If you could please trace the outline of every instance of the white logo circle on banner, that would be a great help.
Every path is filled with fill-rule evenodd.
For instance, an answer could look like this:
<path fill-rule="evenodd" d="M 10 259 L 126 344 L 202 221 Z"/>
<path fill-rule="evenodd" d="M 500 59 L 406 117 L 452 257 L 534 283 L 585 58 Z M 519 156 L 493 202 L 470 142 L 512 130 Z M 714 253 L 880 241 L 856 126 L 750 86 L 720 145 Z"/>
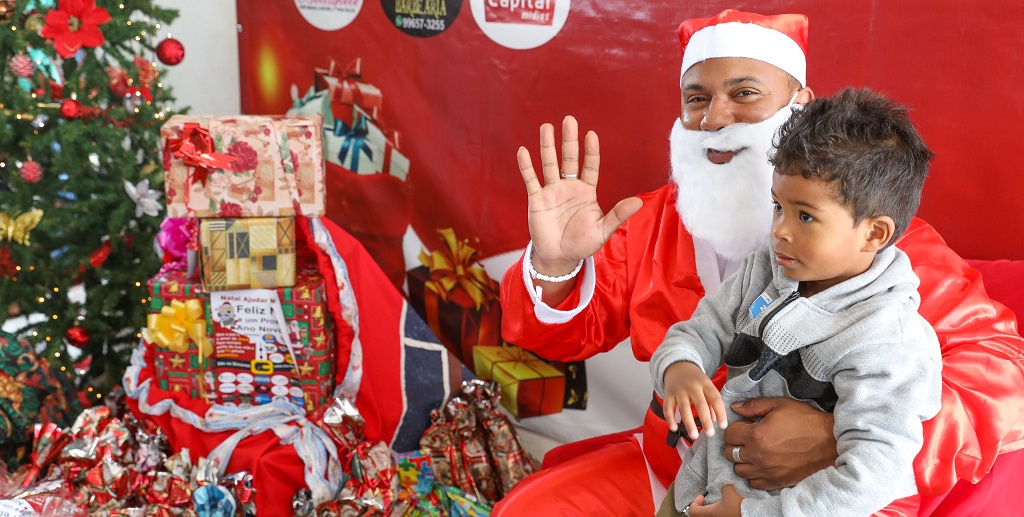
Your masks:
<path fill-rule="evenodd" d="M 350 24 L 359 13 L 363 4 L 363 0 L 295 0 L 295 5 L 305 20 L 318 29 L 325 31 L 332 31 L 340 29 Z"/>
<path fill-rule="evenodd" d="M 485 34 L 493 41 L 505 47 L 518 50 L 532 49 L 547 43 L 562 29 L 568 16 L 571 0 L 470 0 L 470 5 L 474 20 Z"/>

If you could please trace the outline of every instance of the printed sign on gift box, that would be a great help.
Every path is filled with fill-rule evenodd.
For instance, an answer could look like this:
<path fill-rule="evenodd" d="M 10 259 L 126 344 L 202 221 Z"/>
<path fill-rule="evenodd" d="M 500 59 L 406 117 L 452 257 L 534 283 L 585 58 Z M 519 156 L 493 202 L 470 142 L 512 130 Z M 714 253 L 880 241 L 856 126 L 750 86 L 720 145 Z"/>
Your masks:
<path fill-rule="evenodd" d="M 483 380 L 493 380 L 501 387 L 501 404 L 516 417 L 521 418 L 551 414 L 561 412 L 565 390 L 565 378 L 564 374 L 531 353 L 515 347 L 501 347 L 478 347 L 473 350 L 473 357 L 477 376 Z"/>
<path fill-rule="evenodd" d="M 467 366 L 473 364 L 473 351 L 475 347 L 497 346 L 500 341 L 500 308 L 497 298 L 498 285 L 475 260 L 476 250 L 469 245 L 467 240 L 458 240 L 450 228 L 439 231 L 446 246 L 429 254 L 422 250 L 419 259 L 425 265 L 408 271 L 409 303 L 417 310 L 445 346 Z"/>
<path fill-rule="evenodd" d="M 237 289 L 283 287 L 293 285 L 295 281 L 295 218 L 243 218 L 239 219 L 203 219 L 200 225 L 200 244 L 202 255 L 201 264 L 203 284 L 208 292 Z"/>
<path fill-rule="evenodd" d="M 214 350 L 213 369 L 218 400 L 222 405 L 244 407 L 265 404 L 275 400 L 289 401 L 301 407 L 305 406 L 301 382 L 296 366 L 296 353 L 289 336 L 277 292 L 264 289 L 227 291 L 211 293 L 211 310 L 214 323 Z"/>
<path fill-rule="evenodd" d="M 245 116 L 223 117 L 174 115 L 161 128 L 167 209 L 169 217 L 250 217 L 308 215 L 323 215 L 325 201 L 322 117 L 318 114 L 290 116 Z"/>

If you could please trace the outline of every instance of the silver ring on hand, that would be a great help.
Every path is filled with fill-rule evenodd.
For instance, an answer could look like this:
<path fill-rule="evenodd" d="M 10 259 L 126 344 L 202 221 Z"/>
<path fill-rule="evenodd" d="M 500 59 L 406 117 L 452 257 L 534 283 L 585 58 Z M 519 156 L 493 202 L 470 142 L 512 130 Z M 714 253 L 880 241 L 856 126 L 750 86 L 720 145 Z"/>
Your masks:
<path fill-rule="evenodd" d="M 740 450 L 741 446 L 734 446 L 732 450 L 732 459 L 733 459 L 735 463 L 739 464 L 744 463 L 741 458 L 740 455 Z"/>
<path fill-rule="evenodd" d="M 571 179 L 573 180 L 578 179 L 578 173 L 568 174 L 564 174 L 563 172 L 562 177 L 562 179 Z"/>

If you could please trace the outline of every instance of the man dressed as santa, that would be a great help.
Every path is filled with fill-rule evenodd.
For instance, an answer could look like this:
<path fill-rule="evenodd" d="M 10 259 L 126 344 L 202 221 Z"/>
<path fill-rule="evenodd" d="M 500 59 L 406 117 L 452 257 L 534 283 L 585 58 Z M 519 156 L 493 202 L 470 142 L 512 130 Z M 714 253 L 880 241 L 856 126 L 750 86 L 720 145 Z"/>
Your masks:
<path fill-rule="evenodd" d="M 774 132 L 796 108 L 814 97 L 806 82 L 807 18 L 801 15 L 764 16 L 728 10 L 711 18 L 687 20 L 678 27 L 682 49 L 681 116 L 671 131 L 672 183 L 655 191 L 620 201 L 606 215 L 598 205 L 599 145 L 596 133 L 586 133 L 581 158 L 577 122 L 569 116 L 563 121 L 560 168 L 552 125 L 541 126 L 540 180 L 527 150 L 521 147 L 517 160 L 529 195 L 529 226 L 532 240 L 521 261 L 504 275 L 501 292 L 504 339 L 556 361 L 582 360 L 610 350 L 627 338 L 638 361 L 647 362 L 672 324 L 688 318 L 703 295 L 713 293 L 749 251 L 764 247 L 771 220 L 769 153 Z M 921 280 L 922 313 L 935 328 L 943 348 L 943 405 L 940 414 L 925 424 L 925 444 L 914 464 L 921 496 L 896 502 L 882 514 L 961 514 L 1010 508 L 1015 488 L 1024 487 L 1024 451 L 1024 428 L 1019 423 L 1024 415 L 1024 341 L 1017 335 L 1013 314 L 987 297 L 978 274 L 949 249 L 931 226 L 916 218 L 897 246 L 909 255 Z M 688 444 L 669 435 L 656 398 L 640 430 L 559 447 L 545 457 L 545 469 L 521 482 L 495 509 L 495 515 L 524 515 L 541 509 L 545 515 L 653 515 L 680 465 L 680 453 Z M 736 472 L 761 490 L 791 486 L 815 471 L 832 466 L 837 456 L 831 415 L 790 399 L 757 399 L 734 409 L 750 421 L 733 423 L 726 429 L 727 457 L 736 464 Z"/>

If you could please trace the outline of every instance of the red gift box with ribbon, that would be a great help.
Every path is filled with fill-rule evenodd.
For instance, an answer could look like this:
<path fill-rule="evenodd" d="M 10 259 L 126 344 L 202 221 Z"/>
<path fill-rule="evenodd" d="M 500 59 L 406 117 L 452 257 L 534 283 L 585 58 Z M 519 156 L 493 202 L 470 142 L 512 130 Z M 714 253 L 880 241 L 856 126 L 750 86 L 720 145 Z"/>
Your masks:
<path fill-rule="evenodd" d="M 351 127 L 354 121 L 352 107 L 357 106 L 377 119 L 382 115 L 382 92 L 376 86 L 362 81 L 361 58 L 356 58 L 339 73 L 336 62 L 332 59 L 328 68 L 314 68 L 314 79 L 313 86 L 316 91 L 328 90 L 333 117 Z"/>
<path fill-rule="evenodd" d="M 441 249 L 428 253 L 421 251 L 419 259 L 424 265 L 408 271 L 408 280 L 410 303 L 424 319 L 448 350 L 468 366 L 473 364 L 473 348 L 480 346 L 497 346 L 500 342 L 500 306 L 498 300 L 498 286 L 476 262 L 476 250 L 470 246 L 466 240 L 458 240 L 450 228 L 438 230 L 444 243 Z"/>
<path fill-rule="evenodd" d="M 168 270 L 148 281 L 151 298 L 148 326 L 144 333 L 149 358 L 147 362 L 154 365 L 156 382 L 161 389 L 188 393 L 194 398 L 216 399 L 211 353 L 217 336 L 210 305 L 210 295 L 199 281 L 189 279 L 183 270 Z M 335 367 L 335 326 L 328 313 L 325 280 L 316 269 L 315 263 L 303 256 L 298 260 L 295 286 L 275 288 L 290 339 L 295 348 L 297 368 L 307 411 L 312 411 L 329 400 L 333 392 Z M 205 347 L 209 347 L 206 355 L 201 355 Z"/>

